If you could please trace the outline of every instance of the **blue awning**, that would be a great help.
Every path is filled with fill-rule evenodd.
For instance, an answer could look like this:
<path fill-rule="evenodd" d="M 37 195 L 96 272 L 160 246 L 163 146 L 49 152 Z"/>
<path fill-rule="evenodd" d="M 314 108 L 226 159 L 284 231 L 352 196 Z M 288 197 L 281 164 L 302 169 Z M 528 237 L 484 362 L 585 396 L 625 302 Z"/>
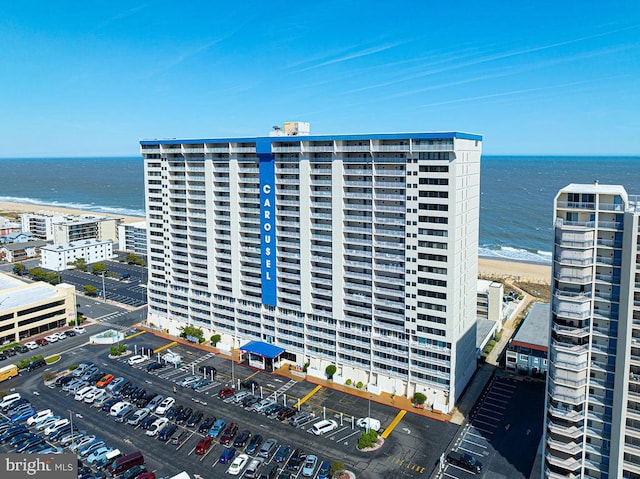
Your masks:
<path fill-rule="evenodd" d="M 251 341 L 240 348 L 241 353 L 242 352 L 254 354 L 263 357 L 273 359 L 277 357 L 285 351 L 285 349 L 268 343 L 257 341 Z"/>

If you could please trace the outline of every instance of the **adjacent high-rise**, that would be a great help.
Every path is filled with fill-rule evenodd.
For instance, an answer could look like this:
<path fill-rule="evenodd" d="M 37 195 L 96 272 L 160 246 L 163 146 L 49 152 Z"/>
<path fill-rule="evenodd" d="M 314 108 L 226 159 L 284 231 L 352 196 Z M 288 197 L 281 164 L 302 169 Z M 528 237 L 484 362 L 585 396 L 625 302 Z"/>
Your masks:
<path fill-rule="evenodd" d="M 640 270 L 639 227 L 640 205 L 637 197 L 629 196 L 622 186 L 595 184 L 571 184 L 559 191 L 555 201 L 555 230 L 549 359 L 546 402 L 544 476 L 549 479 L 564 478 L 600 478 L 605 479 L 640 478 Z"/>
<path fill-rule="evenodd" d="M 149 299 L 149 322 L 175 333 L 187 323 L 221 336 L 219 348 L 238 348 L 250 341 L 262 341 L 284 348 L 283 358 L 313 374 L 322 375 L 329 364 L 338 367 L 334 380 L 361 382 L 370 390 L 411 396 L 415 391 L 426 393 L 427 404 L 445 410 L 452 406 L 475 370 L 477 269 L 481 136 L 462 133 L 419 133 L 310 136 L 306 124 L 285 124 L 285 132 L 263 137 L 141 141 L 141 153 L 144 158 L 148 233 Z"/>

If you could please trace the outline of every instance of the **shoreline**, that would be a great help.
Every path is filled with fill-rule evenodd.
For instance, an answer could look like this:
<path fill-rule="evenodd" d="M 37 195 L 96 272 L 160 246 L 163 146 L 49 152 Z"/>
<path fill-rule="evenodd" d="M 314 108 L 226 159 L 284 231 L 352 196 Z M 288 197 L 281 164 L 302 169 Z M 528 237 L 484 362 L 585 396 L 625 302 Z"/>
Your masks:
<path fill-rule="evenodd" d="M 478 275 L 486 277 L 503 278 L 510 277 L 545 284 L 550 284 L 551 274 L 551 264 L 529 262 L 522 260 L 479 256 L 478 261 Z M 0 201 L 0 214 L 4 216 L 13 216 L 18 218 L 21 213 L 32 213 L 40 211 L 51 211 L 64 214 L 72 214 L 89 215 L 122 218 L 124 223 L 146 221 L 144 217 L 97 212 L 51 205 L 45 205 Z"/>
<path fill-rule="evenodd" d="M 40 204 L 23 203 L 4 201 L 0 201 L 0 215 L 7 217 L 15 217 L 19 220 L 19 215 L 25 213 L 33 213 L 42 211 L 53 212 L 64 214 L 83 215 L 89 215 L 113 218 L 122 218 L 124 223 L 129 223 L 143 221 L 147 219 L 143 216 L 136 216 L 121 214 L 99 212 L 66 207 L 61 207 L 56 205 Z"/>

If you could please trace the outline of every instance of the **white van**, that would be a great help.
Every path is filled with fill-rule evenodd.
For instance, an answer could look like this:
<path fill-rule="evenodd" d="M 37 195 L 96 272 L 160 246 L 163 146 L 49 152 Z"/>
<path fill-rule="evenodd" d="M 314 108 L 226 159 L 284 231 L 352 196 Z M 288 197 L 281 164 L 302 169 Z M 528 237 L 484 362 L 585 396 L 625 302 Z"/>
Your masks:
<path fill-rule="evenodd" d="M 369 429 L 375 431 L 379 431 L 381 427 L 380 421 L 374 418 L 368 417 L 364 417 L 357 420 L 356 423 L 357 426 L 364 429 Z"/>
<path fill-rule="evenodd" d="M 313 425 L 311 431 L 316 435 L 321 435 L 334 430 L 338 428 L 338 423 L 334 420 L 321 420 Z"/>
<path fill-rule="evenodd" d="M 47 417 L 53 416 L 51 409 L 46 409 L 36 413 L 36 414 L 28 418 L 26 422 L 27 426 L 31 426 L 33 425 L 42 419 L 46 418 Z"/>
<path fill-rule="evenodd" d="M 11 404 L 21 398 L 21 394 L 19 393 L 14 393 L 6 395 L 5 395 L 0 403 L 0 409 Z"/>
<path fill-rule="evenodd" d="M 132 405 L 130 402 L 126 401 L 120 401 L 112 406 L 110 410 L 110 415 L 112 416 L 116 416 L 125 408 Z"/>
<path fill-rule="evenodd" d="M 97 387 L 95 386 L 85 386 L 80 389 L 75 393 L 74 400 L 79 401 L 83 401 L 87 394 L 97 389 Z"/>

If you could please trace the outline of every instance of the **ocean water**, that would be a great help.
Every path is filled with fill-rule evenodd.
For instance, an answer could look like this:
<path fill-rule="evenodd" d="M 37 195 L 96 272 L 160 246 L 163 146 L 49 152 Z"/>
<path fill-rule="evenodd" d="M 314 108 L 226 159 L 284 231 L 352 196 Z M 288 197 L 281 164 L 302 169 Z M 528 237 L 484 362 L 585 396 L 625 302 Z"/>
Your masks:
<path fill-rule="evenodd" d="M 591 183 L 597 180 L 602 184 L 623 184 L 629 194 L 640 194 L 640 157 L 563 157 L 483 156 L 481 169 L 480 256 L 544 263 L 549 263 L 551 259 L 553 212 L 553 200 L 559 189 L 570 183 Z M 75 208 L 104 213 L 144 216 L 144 194 L 143 163 L 140 157 L 106 158 L 0 159 L 0 200 Z"/>

